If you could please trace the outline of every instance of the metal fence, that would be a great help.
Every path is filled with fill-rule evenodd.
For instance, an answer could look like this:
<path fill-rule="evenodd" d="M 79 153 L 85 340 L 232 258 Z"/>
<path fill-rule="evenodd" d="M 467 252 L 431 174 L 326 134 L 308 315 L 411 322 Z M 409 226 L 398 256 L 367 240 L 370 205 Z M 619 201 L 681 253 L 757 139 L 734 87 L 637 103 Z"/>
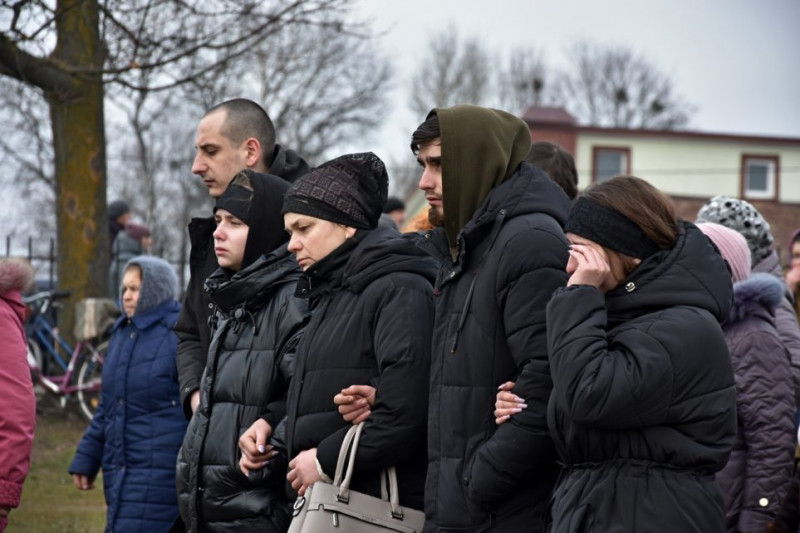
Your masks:
<path fill-rule="evenodd" d="M 56 238 L 37 238 L 31 237 L 23 238 L 7 235 L 5 241 L 5 257 L 13 256 L 26 258 L 34 267 L 36 271 L 36 285 L 35 290 L 42 290 L 56 287 L 58 278 L 58 268 Z M 154 250 L 152 255 L 164 259 L 173 265 L 178 276 L 182 294 L 188 280 L 188 266 L 186 256 L 189 254 L 181 254 L 181 259 L 175 260 L 165 256 L 166 249 Z"/>
<path fill-rule="evenodd" d="M 36 280 L 37 288 L 56 287 L 57 275 L 56 243 L 54 238 L 36 240 L 32 237 L 28 237 L 26 243 L 21 243 L 19 239 L 15 239 L 10 236 L 6 236 L 5 243 L 5 257 L 13 256 L 24 257 L 33 265 L 36 270 Z"/>

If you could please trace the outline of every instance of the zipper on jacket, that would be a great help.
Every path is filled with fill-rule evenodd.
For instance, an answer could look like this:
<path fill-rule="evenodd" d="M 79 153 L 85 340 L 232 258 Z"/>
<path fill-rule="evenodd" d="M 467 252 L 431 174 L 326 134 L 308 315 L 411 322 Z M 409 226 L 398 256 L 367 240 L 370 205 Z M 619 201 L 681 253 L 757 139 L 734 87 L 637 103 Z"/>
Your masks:
<path fill-rule="evenodd" d="M 499 234 L 502 224 L 507 213 L 505 209 L 501 209 L 496 218 L 489 239 L 489 244 L 479 260 L 478 265 L 475 269 L 473 276 L 459 320 L 451 350 L 451 354 L 455 354 L 457 347 L 460 333 L 465 323 L 469 310 L 470 305 L 480 268 L 490 252 Z"/>

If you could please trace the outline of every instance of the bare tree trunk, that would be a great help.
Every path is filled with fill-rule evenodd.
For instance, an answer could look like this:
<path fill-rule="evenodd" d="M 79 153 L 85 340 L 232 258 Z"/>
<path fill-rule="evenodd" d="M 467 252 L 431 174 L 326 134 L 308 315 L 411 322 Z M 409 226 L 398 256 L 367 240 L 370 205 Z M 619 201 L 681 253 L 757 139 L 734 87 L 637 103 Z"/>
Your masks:
<path fill-rule="evenodd" d="M 109 244 L 106 204 L 106 170 L 102 81 L 100 73 L 102 65 L 102 49 L 98 27 L 99 15 L 96 1 L 74 0 L 60 0 L 57 8 L 63 15 L 57 19 L 58 39 L 52 58 L 57 62 L 69 65 L 92 65 L 96 73 L 76 75 L 70 87 L 57 87 L 47 92 L 51 115 L 55 163 L 59 287 L 71 291 L 69 303 L 58 317 L 61 333 L 71 339 L 75 321 L 74 304 L 82 298 L 104 296 L 108 283 L 108 266 Z"/>

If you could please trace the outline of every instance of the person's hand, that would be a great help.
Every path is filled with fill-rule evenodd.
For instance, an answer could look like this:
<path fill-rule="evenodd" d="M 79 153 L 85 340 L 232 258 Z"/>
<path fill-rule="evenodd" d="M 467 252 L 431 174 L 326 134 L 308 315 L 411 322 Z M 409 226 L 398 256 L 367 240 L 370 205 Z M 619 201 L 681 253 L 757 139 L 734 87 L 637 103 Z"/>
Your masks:
<path fill-rule="evenodd" d="M 612 276 L 611 270 L 608 258 L 602 248 L 588 244 L 574 244 L 570 246 L 567 268 L 567 272 L 571 275 L 566 286 L 579 285 L 590 285 L 602 290 Z M 606 286 L 605 290 L 611 287 Z"/>
<path fill-rule="evenodd" d="M 356 425 L 368 418 L 375 403 L 376 388 L 366 385 L 352 385 L 344 389 L 334 397 L 334 404 L 336 404 L 345 421 Z"/>
<path fill-rule="evenodd" d="M 769 522 L 766 526 L 766 530 L 765 528 L 766 533 L 788 533 L 787 529 L 783 527 L 779 524 L 777 523 Z"/>
<path fill-rule="evenodd" d="M 317 449 L 314 448 L 304 451 L 297 455 L 289 464 L 289 471 L 287 475 L 287 479 L 291 484 L 292 488 L 302 497 L 305 493 L 306 489 L 321 479 L 319 472 L 317 469 L 316 458 Z"/>
<path fill-rule="evenodd" d="M 72 475 L 73 482 L 77 490 L 90 490 L 94 489 L 94 478 L 83 474 L 78 474 L 76 473 Z"/>
<path fill-rule="evenodd" d="M 196 412 L 200 402 L 200 394 L 199 390 L 195 390 L 192 394 L 190 401 L 190 406 L 192 410 L 193 413 Z"/>
<path fill-rule="evenodd" d="M 511 416 L 520 412 L 527 407 L 524 400 L 511 392 L 515 386 L 514 382 L 509 381 L 497 387 L 499 391 L 496 396 L 495 410 L 494 412 L 496 425 L 500 425 L 509 420 Z"/>
<path fill-rule="evenodd" d="M 785 278 L 788 286 L 793 292 L 797 292 L 800 287 L 800 267 L 794 267 L 786 272 Z"/>
<path fill-rule="evenodd" d="M 258 419 L 243 433 L 239 440 L 239 447 L 241 451 L 241 457 L 239 463 L 240 469 L 245 475 L 249 475 L 250 471 L 261 470 L 268 462 L 268 461 L 278 453 L 274 448 L 266 443 L 272 434 L 272 429 L 268 423 L 262 419 Z"/>

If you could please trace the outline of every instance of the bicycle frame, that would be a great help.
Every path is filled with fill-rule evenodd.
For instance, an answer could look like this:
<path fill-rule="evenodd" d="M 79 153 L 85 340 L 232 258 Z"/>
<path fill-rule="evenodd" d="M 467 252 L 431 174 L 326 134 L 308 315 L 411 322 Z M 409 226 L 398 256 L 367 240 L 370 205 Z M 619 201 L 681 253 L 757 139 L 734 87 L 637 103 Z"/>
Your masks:
<path fill-rule="evenodd" d="M 33 332 L 36 339 L 43 348 L 45 348 L 50 357 L 60 366 L 63 371 L 68 372 L 69 362 L 65 362 L 58 350 L 55 342 L 50 342 L 53 338 L 65 353 L 70 354 L 72 359 L 77 348 L 73 349 L 58 333 L 41 315 L 37 315 L 33 323 Z"/>
<path fill-rule="evenodd" d="M 77 393 L 80 409 L 90 421 L 98 402 L 101 385 L 100 371 L 104 363 L 107 341 L 95 346 L 89 340 L 77 342 L 73 349 L 59 334 L 58 330 L 42 317 L 42 313 L 52 301 L 52 295 L 39 308 L 30 325 L 29 348 L 29 364 L 34 380 L 51 392 L 59 396 L 61 408 L 65 407 L 68 398 Z M 65 373 L 54 375 L 49 369 L 46 375 L 37 363 L 37 357 L 43 361 L 53 359 Z M 59 351 L 70 355 L 66 361 Z M 79 364 L 81 365 L 80 372 L 76 371 Z M 85 357 L 80 357 L 85 352 Z"/>
<path fill-rule="evenodd" d="M 100 364 L 104 364 L 104 357 L 88 342 L 78 342 L 72 352 L 68 362 L 64 363 L 60 356 L 52 348 L 53 344 L 45 339 L 45 346 L 60 365 L 66 371 L 60 375 L 44 374 L 34 359 L 29 362 L 31 369 L 38 378 L 38 382 L 52 392 L 62 396 L 62 401 L 66 401 L 66 396 L 81 390 L 89 392 L 99 391 L 101 385 L 99 380 L 86 387 L 76 383 L 72 383 L 76 365 L 79 363 L 79 358 L 85 346 L 89 348 L 89 357 L 96 357 Z M 65 349 L 70 346 L 55 332 L 56 338 Z M 37 330 L 37 338 L 41 340 L 40 330 Z"/>

